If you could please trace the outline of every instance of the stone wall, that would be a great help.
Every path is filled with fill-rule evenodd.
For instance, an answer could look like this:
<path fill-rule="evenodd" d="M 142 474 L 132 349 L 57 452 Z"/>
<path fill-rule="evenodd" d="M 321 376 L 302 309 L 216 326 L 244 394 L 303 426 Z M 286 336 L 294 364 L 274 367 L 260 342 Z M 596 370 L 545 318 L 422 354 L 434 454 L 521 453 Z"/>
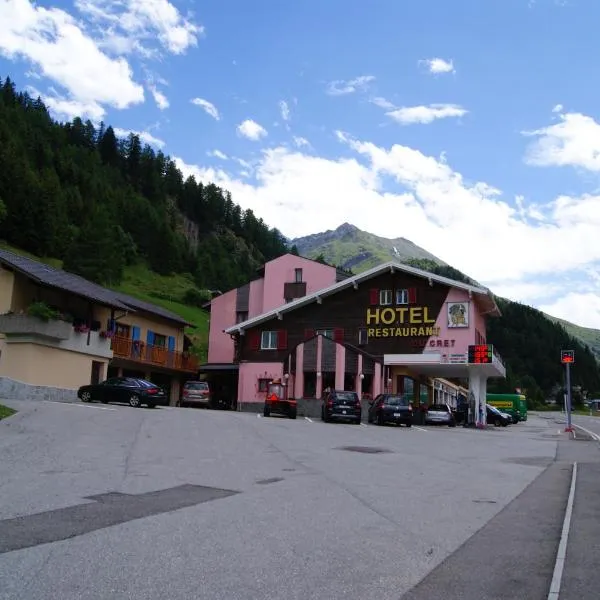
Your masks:
<path fill-rule="evenodd" d="M 67 402 L 77 401 L 77 394 L 76 390 L 58 388 L 43 386 L 36 386 L 13 380 L 7 377 L 0 377 L 0 398 L 20 400 L 30 400 L 39 401 L 43 400 Z"/>

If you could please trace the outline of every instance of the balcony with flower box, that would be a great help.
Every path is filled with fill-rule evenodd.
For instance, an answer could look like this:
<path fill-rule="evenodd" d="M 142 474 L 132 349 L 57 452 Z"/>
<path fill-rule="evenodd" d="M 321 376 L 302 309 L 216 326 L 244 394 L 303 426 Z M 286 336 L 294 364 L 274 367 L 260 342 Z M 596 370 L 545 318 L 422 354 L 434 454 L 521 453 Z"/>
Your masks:
<path fill-rule="evenodd" d="M 112 349 L 114 357 L 146 365 L 150 367 L 158 367 L 166 369 L 192 373 L 198 372 L 198 359 L 194 356 L 187 352 L 170 351 L 166 347 L 162 346 L 150 345 L 140 340 L 134 340 L 120 336 L 114 336 L 112 339 Z"/>

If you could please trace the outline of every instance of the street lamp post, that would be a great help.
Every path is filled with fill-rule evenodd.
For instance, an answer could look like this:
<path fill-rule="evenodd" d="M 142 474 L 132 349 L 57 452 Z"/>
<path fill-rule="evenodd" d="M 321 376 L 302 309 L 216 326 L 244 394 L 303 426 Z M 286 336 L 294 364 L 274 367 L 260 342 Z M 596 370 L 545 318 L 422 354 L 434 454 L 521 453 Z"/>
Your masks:
<path fill-rule="evenodd" d="M 567 405 L 566 409 L 567 425 L 564 432 L 573 432 L 571 413 L 572 407 L 572 396 L 571 385 L 570 368 L 572 364 L 574 364 L 574 350 L 561 350 L 561 362 L 565 365 L 566 373 L 566 395 Z"/>

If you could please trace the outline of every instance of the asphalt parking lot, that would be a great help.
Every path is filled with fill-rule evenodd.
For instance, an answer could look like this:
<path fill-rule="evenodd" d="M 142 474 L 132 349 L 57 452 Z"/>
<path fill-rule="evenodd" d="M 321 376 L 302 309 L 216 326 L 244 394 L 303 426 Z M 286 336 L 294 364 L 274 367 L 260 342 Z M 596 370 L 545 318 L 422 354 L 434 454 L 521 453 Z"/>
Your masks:
<path fill-rule="evenodd" d="M 178 408 L 137 409 L 115 405 L 5 402 L 21 412 L 0 424 L 0 599 L 211 599 L 420 599 L 547 598 L 570 480 L 569 457 L 557 461 L 557 448 L 567 440 L 560 427 L 550 420 L 533 417 L 525 424 L 481 431 L 459 428 L 328 424 L 306 419 L 265 418 L 252 414 Z M 519 558 L 516 571 L 513 566 L 515 547 Z"/>

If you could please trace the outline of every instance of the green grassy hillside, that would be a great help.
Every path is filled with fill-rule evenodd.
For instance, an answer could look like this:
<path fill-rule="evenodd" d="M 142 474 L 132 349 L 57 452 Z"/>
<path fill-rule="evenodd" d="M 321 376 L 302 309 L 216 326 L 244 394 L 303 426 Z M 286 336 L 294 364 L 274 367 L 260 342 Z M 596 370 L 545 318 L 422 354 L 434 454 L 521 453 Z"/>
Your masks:
<path fill-rule="evenodd" d="M 120 291 L 142 300 L 158 305 L 180 316 L 193 324 L 193 327 L 187 327 L 186 333 L 193 342 L 195 352 L 202 361 L 206 360 L 208 341 L 208 313 L 200 308 L 183 302 L 184 295 L 190 290 L 196 289 L 191 275 L 180 274 L 165 276 L 159 275 L 153 272 L 145 265 L 141 263 L 136 265 L 125 268 L 123 280 L 118 286 L 112 286 L 116 291 Z M 44 257 L 38 257 L 0 241 L 0 247 L 13 252 L 45 263 L 57 268 L 63 268 L 60 260 Z"/>
<path fill-rule="evenodd" d="M 588 346 L 598 359 L 600 359 L 600 330 L 590 328 L 582 327 L 559 318 L 554 317 L 550 315 L 545 315 L 551 320 L 562 325 L 569 334 L 578 339 Z"/>

